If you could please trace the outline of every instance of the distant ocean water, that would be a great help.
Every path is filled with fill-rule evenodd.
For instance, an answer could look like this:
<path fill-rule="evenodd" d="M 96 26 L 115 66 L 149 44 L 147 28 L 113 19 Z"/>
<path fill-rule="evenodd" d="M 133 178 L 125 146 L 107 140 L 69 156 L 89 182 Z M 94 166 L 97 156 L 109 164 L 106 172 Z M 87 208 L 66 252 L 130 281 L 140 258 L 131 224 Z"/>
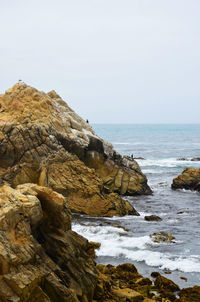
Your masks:
<path fill-rule="evenodd" d="M 129 155 L 133 154 L 134 157 L 143 157 L 145 160 L 137 160 L 143 172 L 148 177 L 148 182 L 154 193 L 152 196 L 127 197 L 140 214 L 139 217 L 132 216 L 107 218 L 93 218 L 85 216 L 75 216 L 73 227 L 74 230 L 91 240 L 101 242 L 101 247 L 97 252 L 98 257 L 97 261 L 101 263 L 106 263 L 117 264 L 125 262 L 131 262 L 135 264 L 141 274 L 149 276 L 152 271 L 171 272 L 171 275 L 165 275 L 178 283 L 182 287 L 186 287 L 200 283 L 200 193 L 182 190 L 174 191 L 170 188 L 173 178 L 177 176 L 183 171 L 184 167 L 189 167 L 200 168 L 200 161 L 191 161 L 191 158 L 200 157 L 200 124 L 187 125 L 145 124 L 117 125 L 95 124 L 93 127 L 96 133 L 104 139 L 112 143 L 117 152 L 123 155 Z M 168 233 L 172 233 L 176 238 L 174 243 L 154 243 L 148 235 L 160 231 L 164 231 Z M 163 219 L 161 222 L 145 222 L 144 215 L 156 214 Z M 118 224 L 130 229 L 129 233 L 112 225 Z M 179 278 L 183 276 L 187 277 L 188 281 L 186 282 Z M 187 160 L 178 160 L 183 157 Z"/>

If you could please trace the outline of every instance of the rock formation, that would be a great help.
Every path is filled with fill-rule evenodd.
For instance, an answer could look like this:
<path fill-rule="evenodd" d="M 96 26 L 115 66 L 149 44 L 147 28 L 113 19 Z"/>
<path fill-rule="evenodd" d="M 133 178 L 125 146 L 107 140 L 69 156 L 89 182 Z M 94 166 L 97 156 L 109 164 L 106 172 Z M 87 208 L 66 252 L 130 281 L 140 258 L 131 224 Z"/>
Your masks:
<path fill-rule="evenodd" d="M 28 184 L 18 185 L 15 190 L 5 183 L 0 189 L 0 302 L 103 302 L 144 301 L 142 302 L 164 301 L 197 302 L 200 297 L 200 291 L 198 286 L 180 291 L 180 299 L 176 299 L 174 292 L 179 291 L 179 287 L 170 280 L 157 273 L 154 285 L 151 279 L 142 277 L 133 264 L 123 264 L 116 267 L 109 265 L 96 265 L 93 259 L 95 248 L 99 248 L 99 243 L 89 242 L 84 238 L 71 230 L 71 214 L 67 206 L 66 198 L 49 188 L 39 186 L 35 184 Z"/>
<path fill-rule="evenodd" d="M 5 302 L 32 302 L 36 301 L 41 302 L 62 302 L 92 301 L 92 299 L 97 280 L 97 271 L 95 267 L 94 262 L 90 255 L 90 245 L 86 239 L 71 230 L 71 215 L 66 204 L 66 200 L 62 195 L 55 192 L 50 189 L 33 184 L 18 185 L 15 190 L 8 185 L 3 185 L 0 189 L 0 294 L 0 301 Z"/>
<path fill-rule="evenodd" d="M 172 189 L 182 189 L 191 190 L 195 190 L 200 192 L 200 169 L 189 168 L 185 168 L 181 175 L 174 179 L 173 178 Z"/>
<path fill-rule="evenodd" d="M 88 124 L 83 120 L 53 91 L 45 94 L 21 82 L 6 91 L 5 95 L 0 95 L 0 185 L 8 183 L 13 187 L 25 183 L 36 183 L 42 186 L 47 186 L 67 197 L 69 207 L 74 211 L 91 215 L 104 216 L 137 214 L 131 205 L 126 201 L 120 198 L 116 193 L 123 195 L 150 194 L 151 191 L 147 184 L 147 180 L 136 161 L 129 157 L 122 157 L 113 149 L 112 145 L 99 138 Z"/>
<path fill-rule="evenodd" d="M 133 264 L 123 264 L 116 267 L 109 265 L 97 265 L 94 261 L 95 249 L 101 246 L 97 243 L 88 241 L 84 238 L 71 230 L 71 213 L 69 208 L 77 212 L 106 216 L 132 214 L 138 214 L 131 205 L 116 194 L 145 194 L 152 193 L 145 178 L 136 162 L 127 157 L 122 157 L 113 150 L 112 146 L 96 136 L 92 129 L 66 105 L 54 91 L 47 94 L 38 91 L 22 83 L 19 83 L 0 97 L 0 239 L 0 302 L 106 302 L 141 301 L 145 302 L 158 301 L 174 301 L 187 302 L 200 301 L 200 292 L 198 286 L 180 291 L 180 299 L 176 298 L 174 292 L 179 290 L 178 286 L 168 279 L 157 274 L 154 285 L 151 279 L 142 277 Z"/>

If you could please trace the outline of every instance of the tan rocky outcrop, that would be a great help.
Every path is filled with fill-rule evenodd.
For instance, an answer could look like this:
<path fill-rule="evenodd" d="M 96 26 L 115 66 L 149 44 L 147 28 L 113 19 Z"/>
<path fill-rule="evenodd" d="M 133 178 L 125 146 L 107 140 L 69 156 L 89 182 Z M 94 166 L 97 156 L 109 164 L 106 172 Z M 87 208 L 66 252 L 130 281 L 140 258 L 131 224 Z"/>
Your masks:
<path fill-rule="evenodd" d="M 152 193 L 147 184 L 146 178 L 140 169 L 136 161 L 128 157 L 122 157 L 114 151 L 112 145 L 99 138 L 94 132 L 92 128 L 83 120 L 53 91 L 47 94 L 39 91 L 25 84 L 20 82 L 7 91 L 4 95 L 0 95 L 0 184 L 8 183 L 15 187 L 19 184 L 30 182 L 39 184 L 51 187 L 55 190 L 67 196 L 71 195 L 71 201 L 74 200 L 73 194 L 78 192 L 77 203 L 72 209 L 84 213 L 91 214 L 85 207 L 88 202 L 82 205 L 83 199 L 92 201 L 90 209 L 96 203 L 98 208 L 105 203 L 105 209 L 104 213 L 93 211 L 92 215 L 103 215 L 110 216 L 114 214 L 117 215 L 132 214 L 133 209 L 128 202 L 124 201 L 115 195 L 106 195 L 112 193 L 118 193 L 123 195 L 146 194 Z M 120 204 L 117 210 L 118 201 Z"/>
<path fill-rule="evenodd" d="M 174 179 L 173 178 L 172 189 L 182 189 L 191 190 L 195 190 L 200 192 L 200 169 L 189 168 L 185 168 L 181 175 Z"/>
<path fill-rule="evenodd" d="M 93 260 L 88 252 L 91 246 L 86 239 L 71 230 L 71 215 L 67 207 L 65 198 L 61 195 L 48 188 L 41 187 L 34 184 L 27 184 L 23 185 L 19 185 L 16 190 L 7 185 L 0 187 L 0 297 L 0 301 L 5 302 L 11 301 L 16 302 L 36 301 L 40 302 L 49 301 L 71 301 L 92 301 L 93 295 L 97 280 L 97 272 Z"/>

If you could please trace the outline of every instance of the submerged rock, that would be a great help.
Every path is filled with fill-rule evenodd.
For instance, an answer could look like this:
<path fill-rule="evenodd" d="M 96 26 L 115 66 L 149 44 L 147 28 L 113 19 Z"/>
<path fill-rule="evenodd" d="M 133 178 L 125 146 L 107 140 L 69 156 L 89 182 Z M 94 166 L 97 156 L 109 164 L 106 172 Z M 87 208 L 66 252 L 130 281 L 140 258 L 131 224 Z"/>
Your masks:
<path fill-rule="evenodd" d="M 147 184 L 147 180 L 136 161 L 129 157 L 123 157 L 114 150 L 111 144 L 98 137 L 88 123 L 81 118 L 53 91 L 45 94 L 21 82 L 6 91 L 5 95 L 0 95 L 0 184 L 8 183 L 13 187 L 25 183 L 36 183 L 42 186 L 50 187 L 68 198 L 68 206 L 74 211 L 96 216 L 105 216 L 133 214 L 136 212 L 128 201 L 122 200 L 119 196 L 109 193 L 117 193 L 123 195 L 151 194 L 151 190 Z"/>
<path fill-rule="evenodd" d="M 174 242 L 172 241 L 176 238 L 171 234 L 168 234 L 164 232 L 156 232 L 158 233 L 154 233 L 149 236 L 153 239 L 154 242 L 159 243 L 164 242 L 169 243 Z"/>
<path fill-rule="evenodd" d="M 181 175 L 174 179 L 173 180 L 172 186 L 171 184 L 172 189 L 182 189 L 191 190 L 195 190 L 200 192 L 200 169 L 189 168 L 185 168 Z"/>
<path fill-rule="evenodd" d="M 160 216 L 154 215 L 148 215 L 150 216 L 146 216 L 143 218 L 147 221 L 162 221 L 162 218 L 158 217 Z"/>

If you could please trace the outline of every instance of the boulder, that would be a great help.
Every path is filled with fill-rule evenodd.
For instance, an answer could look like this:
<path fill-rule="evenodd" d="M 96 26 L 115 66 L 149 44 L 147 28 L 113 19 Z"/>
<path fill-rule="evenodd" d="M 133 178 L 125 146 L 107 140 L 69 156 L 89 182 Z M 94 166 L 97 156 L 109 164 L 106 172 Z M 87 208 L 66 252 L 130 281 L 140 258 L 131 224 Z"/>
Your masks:
<path fill-rule="evenodd" d="M 185 168 L 181 175 L 174 179 L 173 180 L 172 186 L 171 184 L 172 189 L 182 189 L 191 190 L 195 190 L 200 192 L 200 169 L 189 168 Z"/>
<path fill-rule="evenodd" d="M 161 232 L 154 233 L 149 236 L 152 238 L 154 242 L 159 243 L 163 243 L 161 242 L 168 243 L 172 243 L 175 238 L 172 234 L 168 234 L 164 232 L 161 231 Z"/>
<path fill-rule="evenodd" d="M 25 183 L 35 183 L 44 186 L 50 187 L 68 198 L 68 206 L 74 211 L 91 215 L 104 216 L 123 215 L 136 213 L 130 203 L 113 194 L 130 195 L 151 194 L 151 190 L 147 184 L 147 180 L 136 161 L 130 157 L 123 157 L 116 152 L 111 144 L 98 137 L 88 123 L 81 118 L 53 91 L 47 93 L 41 92 L 23 83 L 19 82 L 0 97 L 0 185 L 8 183 L 13 187 Z"/>
<path fill-rule="evenodd" d="M 162 218 L 158 217 L 160 216 L 154 215 L 148 215 L 150 216 L 146 216 L 143 218 L 147 221 L 162 221 Z"/>
<path fill-rule="evenodd" d="M 174 292 L 176 292 L 180 290 L 179 286 L 176 284 L 171 280 L 163 276 L 159 275 L 156 279 L 154 283 L 155 286 L 159 292 L 161 298 L 163 298 L 165 302 L 166 300 L 164 299 L 168 298 L 168 301 L 175 301 L 176 299 L 176 295 L 175 297 Z"/>
<path fill-rule="evenodd" d="M 154 283 L 156 287 L 160 290 L 163 290 L 171 292 L 179 291 L 180 289 L 178 285 L 173 282 L 173 281 L 163 276 L 159 275 L 156 278 L 155 282 Z"/>

